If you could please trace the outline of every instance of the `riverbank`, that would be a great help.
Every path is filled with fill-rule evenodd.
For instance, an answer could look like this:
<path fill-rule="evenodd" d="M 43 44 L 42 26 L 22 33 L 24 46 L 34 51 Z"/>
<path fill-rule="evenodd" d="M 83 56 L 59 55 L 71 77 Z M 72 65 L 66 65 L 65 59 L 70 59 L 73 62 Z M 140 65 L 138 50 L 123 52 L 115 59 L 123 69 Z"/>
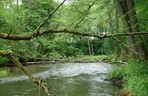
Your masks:
<path fill-rule="evenodd" d="M 148 63 L 146 62 L 141 61 L 143 62 L 138 61 L 136 62 L 133 61 L 131 62 L 131 61 L 127 63 L 129 64 L 123 65 L 119 66 L 121 67 L 116 67 L 109 73 L 109 77 L 110 79 L 113 83 L 114 84 L 121 87 L 123 89 L 115 94 L 117 95 L 115 96 L 148 96 L 148 89 L 147 91 L 148 87 L 148 65 L 147 67 Z"/>
<path fill-rule="evenodd" d="M 21 61 L 22 64 L 25 65 L 33 65 L 48 64 L 52 64 L 67 63 L 84 63 L 99 62 L 104 62 L 114 64 L 126 64 L 126 62 L 119 61 L 115 60 L 112 56 L 102 55 L 98 55 L 100 56 L 86 56 L 72 57 L 65 58 L 59 59 L 46 59 L 48 58 L 44 59 L 45 58 L 41 59 L 33 59 L 29 61 L 23 62 L 25 61 Z M 7 62 L 0 64 L 1 67 L 9 67 L 16 66 L 11 62 Z"/>

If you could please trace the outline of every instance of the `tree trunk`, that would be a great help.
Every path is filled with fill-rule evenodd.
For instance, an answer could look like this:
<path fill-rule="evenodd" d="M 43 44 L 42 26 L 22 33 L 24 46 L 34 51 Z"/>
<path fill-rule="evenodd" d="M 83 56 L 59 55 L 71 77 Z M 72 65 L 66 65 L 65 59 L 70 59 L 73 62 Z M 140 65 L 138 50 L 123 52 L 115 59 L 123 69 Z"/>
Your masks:
<path fill-rule="evenodd" d="M 120 12 L 123 17 L 124 15 L 123 20 L 126 28 L 126 32 L 132 32 L 130 33 L 139 32 L 138 24 L 137 23 L 136 12 L 134 2 L 133 0 L 117 0 L 117 2 L 120 8 Z M 144 56 L 145 50 L 144 52 L 143 44 L 141 40 L 140 36 L 136 36 L 132 35 L 130 36 L 129 36 L 128 40 L 131 48 L 136 52 L 138 52 L 138 56 L 137 54 L 136 57 L 141 57 L 146 59 L 145 54 Z"/>
<path fill-rule="evenodd" d="M 28 24 L 30 27 L 31 23 L 31 0 L 28 0 Z"/>
<path fill-rule="evenodd" d="M 91 55 L 94 55 L 93 40 L 92 39 L 90 40 L 90 44 L 91 44 Z M 90 37 L 91 38 L 91 37 Z"/>
<path fill-rule="evenodd" d="M 117 34 L 120 30 L 119 29 L 120 26 L 119 23 L 119 17 L 121 13 L 119 9 L 119 5 L 117 0 L 114 0 L 115 10 L 115 27 L 113 31 L 114 33 L 114 30 Z M 115 45 L 119 47 L 116 47 L 116 56 L 118 57 L 122 57 L 123 54 L 121 53 L 128 54 L 128 50 L 126 49 L 124 48 L 126 47 L 122 47 L 118 44 Z M 118 37 L 115 38 L 120 39 Z M 118 43 L 117 40 L 116 43 Z M 112 19 L 111 18 L 111 20 L 112 20 Z M 122 49 L 124 50 L 121 50 Z"/>
<path fill-rule="evenodd" d="M 16 1 L 17 7 L 17 11 L 19 14 L 19 0 Z"/>
<path fill-rule="evenodd" d="M 90 37 L 88 37 L 88 50 L 90 56 L 91 54 L 91 50 L 90 41 Z"/>

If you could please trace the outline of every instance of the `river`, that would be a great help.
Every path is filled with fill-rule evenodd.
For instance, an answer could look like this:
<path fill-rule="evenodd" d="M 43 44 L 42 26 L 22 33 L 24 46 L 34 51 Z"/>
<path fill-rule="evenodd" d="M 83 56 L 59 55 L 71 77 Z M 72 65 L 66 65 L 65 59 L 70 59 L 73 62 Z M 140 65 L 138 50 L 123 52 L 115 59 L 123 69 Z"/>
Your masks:
<path fill-rule="evenodd" d="M 58 96 L 113 96 L 114 91 L 116 88 L 108 81 L 104 81 L 105 78 L 107 78 L 107 74 L 112 67 L 112 65 L 105 63 L 99 62 L 97 63 L 76 63 L 56 64 L 51 64 L 37 65 L 27 66 L 28 69 L 32 72 L 35 77 L 42 78 L 50 87 L 54 89 L 57 95 Z M 0 96 L 40 96 L 46 96 L 44 92 L 36 85 L 34 84 L 24 75 L 16 68 L 15 67 L 11 67 L 9 68 L 0 68 L 1 75 L 0 78 Z"/>

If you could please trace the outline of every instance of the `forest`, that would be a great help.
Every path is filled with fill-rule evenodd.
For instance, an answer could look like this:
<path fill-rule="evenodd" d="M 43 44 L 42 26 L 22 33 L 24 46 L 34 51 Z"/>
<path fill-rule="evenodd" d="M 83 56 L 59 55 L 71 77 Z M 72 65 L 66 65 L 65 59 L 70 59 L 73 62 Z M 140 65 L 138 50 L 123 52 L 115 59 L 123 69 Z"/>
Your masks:
<path fill-rule="evenodd" d="M 1 96 L 148 96 L 148 35 L 148 0 L 0 0 L 0 90 Z M 53 82 L 52 75 L 48 77 L 48 80 L 44 80 L 44 78 L 34 76 L 33 71 L 39 67 L 41 72 L 46 69 L 39 66 L 44 66 L 48 65 L 49 69 L 59 68 L 61 63 L 64 63 L 66 68 L 66 66 L 73 66 L 75 65 L 82 66 L 78 64 L 80 63 L 84 64 L 96 62 L 103 62 L 102 64 L 106 63 L 114 67 L 106 74 L 107 77 L 103 80 L 108 82 L 112 82 L 112 85 L 105 85 L 108 86 L 113 86 L 107 92 L 113 91 L 110 95 L 103 93 L 104 95 L 98 92 L 94 94 L 87 94 L 90 90 L 86 90 L 78 91 L 74 94 L 75 91 L 69 91 L 69 93 L 66 93 L 68 89 L 63 94 L 58 88 L 56 84 L 52 86 L 52 83 L 49 83 L 51 78 L 51 82 Z M 11 75 L 15 76 L 12 69 L 16 67 L 21 71 L 16 72 L 17 74 L 21 72 L 29 78 L 31 82 L 27 85 L 34 83 L 36 84 L 35 88 L 40 87 L 42 90 L 39 89 L 39 95 L 34 93 L 38 92 L 38 88 L 36 91 L 32 90 L 27 95 L 7 93 L 2 90 L 10 90 L 4 87 L 10 84 L 8 83 L 1 83 L 5 78 Z M 87 77 L 85 71 L 83 75 L 84 75 L 85 79 Z M 72 65 L 66 65 L 66 63 L 72 63 Z M 60 83 L 62 87 L 62 80 L 66 80 L 63 78 Z M 21 93 L 25 92 L 23 87 Z M 54 93 L 52 87 L 54 87 L 55 92 Z M 61 81 L 57 78 L 57 82 Z M 83 68 L 78 70 L 86 69 L 82 67 Z M 15 82 L 21 82 L 20 80 Z M 96 86 L 99 86 L 96 82 Z M 51 85 L 51 88 L 47 88 Z M 118 90 L 112 90 L 113 88 Z M 17 88 L 15 91 L 18 92 Z M 55 78 L 53 75 L 53 79 Z"/>

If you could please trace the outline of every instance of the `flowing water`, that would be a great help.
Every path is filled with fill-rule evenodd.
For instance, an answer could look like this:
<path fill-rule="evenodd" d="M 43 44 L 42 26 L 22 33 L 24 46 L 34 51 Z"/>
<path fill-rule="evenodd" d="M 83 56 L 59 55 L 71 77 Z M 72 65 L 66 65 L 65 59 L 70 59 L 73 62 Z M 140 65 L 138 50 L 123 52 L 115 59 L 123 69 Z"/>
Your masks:
<path fill-rule="evenodd" d="M 111 70 L 112 66 L 110 64 L 99 62 L 101 63 L 75 63 L 57 64 L 39 65 L 27 66 L 28 69 L 32 72 L 35 77 L 42 78 L 50 87 L 54 89 L 57 96 L 114 96 L 112 95 L 115 88 L 110 82 L 103 80 L 108 77 L 107 76 L 108 71 Z M 44 92 L 36 85 L 34 84 L 24 75 L 16 68 L 14 67 L 10 67 L 12 68 L 0 68 L 0 96 L 46 96 Z"/>

